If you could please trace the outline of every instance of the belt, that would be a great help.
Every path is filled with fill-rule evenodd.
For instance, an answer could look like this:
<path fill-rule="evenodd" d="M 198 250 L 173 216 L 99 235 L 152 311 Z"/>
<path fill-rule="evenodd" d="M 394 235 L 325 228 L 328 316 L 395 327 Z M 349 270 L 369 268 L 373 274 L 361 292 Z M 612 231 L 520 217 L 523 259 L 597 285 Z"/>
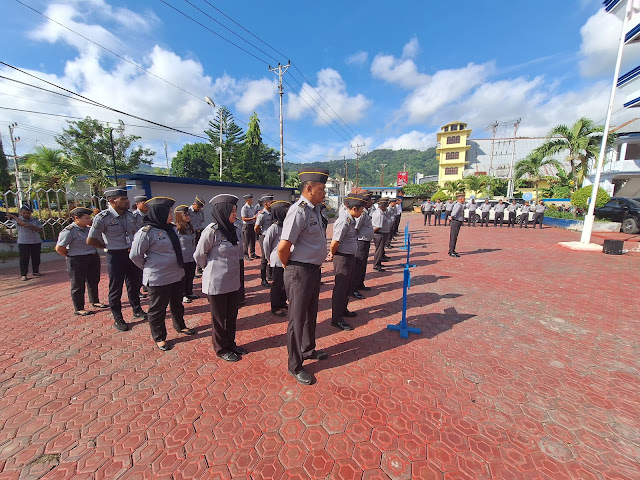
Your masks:
<path fill-rule="evenodd" d="M 313 264 L 309 263 L 294 261 L 290 260 L 287 265 L 287 266 L 291 265 L 298 266 L 306 268 L 312 268 L 319 269 L 320 265 Z"/>
<path fill-rule="evenodd" d="M 452 217 L 451 221 L 454 221 L 462 223 L 463 221 L 464 220 L 460 220 L 453 218 Z"/>
<path fill-rule="evenodd" d="M 335 256 L 336 255 L 346 257 L 352 257 L 355 255 L 353 254 L 348 254 L 340 252 L 337 252 L 333 255 Z"/>

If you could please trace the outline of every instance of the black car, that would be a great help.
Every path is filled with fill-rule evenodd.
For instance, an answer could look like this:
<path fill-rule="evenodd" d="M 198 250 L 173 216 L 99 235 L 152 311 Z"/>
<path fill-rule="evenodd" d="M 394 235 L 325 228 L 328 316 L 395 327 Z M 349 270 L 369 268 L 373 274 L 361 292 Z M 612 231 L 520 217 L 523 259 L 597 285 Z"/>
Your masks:
<path fill-rule="evenodd" d="M 630 234 L 634 234 L 639 232 L 640 220 L 640 202 L 630 198 L 620 197 L 612 197 L 606 205 L 595 209 L 595 216 L 598 218 L 622 223 L 621 231 Z"/>

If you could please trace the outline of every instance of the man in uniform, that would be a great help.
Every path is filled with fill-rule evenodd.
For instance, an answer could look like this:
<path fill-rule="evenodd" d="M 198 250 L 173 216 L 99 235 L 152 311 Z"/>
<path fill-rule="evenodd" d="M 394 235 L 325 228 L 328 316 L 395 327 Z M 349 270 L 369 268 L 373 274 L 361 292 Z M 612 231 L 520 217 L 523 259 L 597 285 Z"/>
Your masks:
<path fill-rule="evenodd" d="M 543 200 L 539 200 L 539 203 L 535 206 L 533 223 L 533 227 L 535 230 L 536 224 L 540 223 L 539 224 L 541 229 L 543 228 L 543 224 L 544 214 L 546 210 L 546 206 L 544 204 Z"/>
<path fill-rule="evenodd" d="M 148 207 L 145 203 L 148 199 L 146 195 L 139 195 L 134 197 L 135 210 L 133 210 L 133 214 L 136 227 L 136 231 L 141 228 L 144 215 L 148 212 Z"/>
<path fill-rule="evenodd" d="M 467 203 L 468 215 L 468 222 L 469 226 L 471 226 L 475 227 L 476 225 L 476 216 L 477 204 L 475 203 L 475 199 L 472 198 L 468 204 Z"/>
<path fill-rule="evenodd" d="M 261 251 L 261 267 L 260 271 L 261 277 L 261 285 L 265 287 L 270 287 L 269 281 L 272 277 L 271 268 L 269 265 L 269 252 L 265 252 L 263 246 L 264 235 L 269 227 L 271 226 L 272 218 L 270 211 L 270 207 L 273 202 L 273 195 L 267 194 L 260 198 L 263 207 L 260 211 L 257 216 L 254 230 L 257 235 Z"/>
<path fill-rule="evenodd" d="M 395 233 L 393 229 L 395 223 L 395 219 L 397 215 L 397 211 L 395 206 L 397 201 L 395 199 L 391 199 L 388 204 L 385 213 L 387 219 L 389 223 L 389 230 L 386 237 L 386 248 L 392 248 L 391 243 L 393 239 Z M 387 260 L 382 259 L 386 262 Z"/>
<path fill-rule="evenodd" d="M 440 225 L 441 223 L 441 216 L 443 208 L 443 204 L 440 199 L 437 199 L 436 203 L 434 205 L 434 216 L 435 214 L 434 222 L 434 226 L 436 225 Z"/>
<path fill-rule="evenodd" d="M 382 263 L 385 252 L 386 238 L 390 231 L 390 226 L 389 221 L 386 215 L 386 210 L 388 206 L 389 202 L 388 198 L 382 197 L 378 202 L 378 208 L 373 211 L 372 218 L 372 225 L 374 233 L 373 239 L 374 239 L 375 250 L 374 257 L 374 269 L 380 272 L 385 271 L 382 267 Z"/>
<path fill-rule="evenodd" d="M 313 171 L 299 170 L 301 198 L 291 206 L 283 223 L 283 228 L 277 254 L 285 268 L 284 283 L 289 303 L 287 335 L 288 363 L 288 371 L 300 384 L 309 385 L 315 380 L 303 367 L 303 361 L 312 359 L 323 360 L 329 357 L 327 353 L 315 349 L 315 335 L 321 276 L 321 265 L 327 256 L 326 235 L 322 225 L 320 206 L 325 197 L 325 185 L 330 172 L 326 169 L 314 168 Z"/>
<path fill-rule="evenodd" d="M 508 224 L 507 226 L 508 228 L 512 226 L 515 228 L 516 218 L 517 205 L 516 200 L 512 200 L 511 203 L 507 208 L 508 214 Z"/>
<path fill-rule="evenodd" d="M 428 221 L 428 224 L 430 227 L 431 223 L 431 219 L 433 212 L 433 205 L 430 199 L 428 199 L 422 202 L 421 209 L 422 210 L 424 217 L 424 226 L 426 226 Z"/>
<path fill-rule="evenodd" d="M 189 213 L 190 221 L 191 225 L 194 230 L 196 236 L 195 240 L 197 245 L 203 230 L 206 226 L 204 216 L 204 210 L 205 202 L 200 196 L 196 195 L 193 203 L 189 208 Z M 196 276 L 200 277 L 202 273 L 202 269 L 198 266 L 196 270 Z"/>
<path fill-rule="evenodd" d="M 126 189 L 117 187 L 105 190 L 104 194 L 110 206 L 98 214 L 93 220 L 86 243 L 97 248 L 107 248 L 106 260 L 109 279 L 109 304 L 114 320 L 114 326 L 119 331 L 128 331 L 128 326 L 123 317 L 121 303 L 123 283 L 126 283 L 128 297 L 133 310 L 133 318 L 146 318 L 146 313 L 142 310 L 139 293 L 142 282 L 142 271 L 129 259 L 129 253 L 135 232 L 135 219 L 129 209 L 129 202 Z"/>
<path fill-rule="evenodd" d="M 399 230 L 400 220 L 401 222 L 402 208 L 402 197 L 400 197 L 396 200 L 395 209 L 396 209 L 396 213 L 395 222 L 393 227 L 394 235 L 397 235 Z"/>
<path fill-rule="evenodd" d="M 464 205 L 465 197 L 464 193 L 458 193 L 456 196 L 457 200 L 452 210 L 450 220 L 450 238 L 448 255 L 452 257 L 461 257 L 456 251 L 457 240 L 459 232 L 464 220 Z"/>
<path fill-rule="evenodd" d="M 356 298 L 361 299 L 365 298 L 360 291 L 369 291 L 371 288 L 364 285 L 364 281 L 366 274 L 366 270 L 370 249 L 370 245 L 374 235 L 371 217 L 371 208 L 373 204 L 373 196 L 371 192 L 365 191 L 362 194 L 367 203 L 361 216 L 356 219 L 357 245 L 357 251 L 355 257 L 355 265 L 352 284 L 352 295 Z"/>
<path fill-rule="evenodd" d="M 254 229 L 257 216 L 257 211 L 253 204 L 253 194 L 248 194 L 243 196 L 245 203 L 241 209 L 242 231 L 244 252 L 243 252 L 245 260 L 249 260 L 259 258 L 255 253 L 256 234 Z"/>
<path fill-rule="evenodd" d="M 485 198 L 485 199 L 484 203 L 480 206 L 481 212 L 481 227 L 485 226 L 488 227 L 489 218 L 490 214 L 491 206 L 488 198 Z"/>
<path fill-rule="evenodd" d="M 20 209 L 18 217 L 8 213 L 7 218 L 14 220 L 14 226 L 17 227 L 18 233 L 17 241 L 19 252 L 19 261 L 21 280 L 24 281 L 28 280 L 27 273 L 28 275 L 29 260 L 31 259 L 32 274 L 35 278 L 43 276 L 39 271 L 42 239 L 39 233 L 43 232 L 43 224 L 36 218 L 32 218 L 32 211 L 30 207 L 25 204 Z"/>
<path fill-rule="evenodd" d="M 528 228 L 528 224 L 530 208 L 529 203 L 530 202 L 526 201 L 523 206 L 521 211 L 520 222 L 520 227 L 521 229 L 524 223 L 524 228 Z"/>
<path fill-rule="evenodd" d="M 501 198 L 498 203 L 495 207 L 494 209 L 495 213 L 494 222 L 494 227 L 496 227 L 499 221 L 500 225 L 502 229 L 504 217 L 504 213 L 506 206 L 503 202 Z"/>
<path fill-rule="evenodd" d="M 445 215 L 445 219 L 444 226 L 447 226 L 454 204 L 451 200 L 452 199 L 448 199 L 443 206 L 444 211 Z"/>

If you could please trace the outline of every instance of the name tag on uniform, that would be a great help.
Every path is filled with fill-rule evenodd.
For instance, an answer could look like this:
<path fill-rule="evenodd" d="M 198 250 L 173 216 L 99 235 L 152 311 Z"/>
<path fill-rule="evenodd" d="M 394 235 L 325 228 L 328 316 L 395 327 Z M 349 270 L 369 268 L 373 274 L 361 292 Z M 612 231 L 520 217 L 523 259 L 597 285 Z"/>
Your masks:
<path fill-rule="evenodd" d="M 132 244 L 131 239 L 129 234 L 126 234 L 125 237 L 125 242 L 128 244 Z"/>

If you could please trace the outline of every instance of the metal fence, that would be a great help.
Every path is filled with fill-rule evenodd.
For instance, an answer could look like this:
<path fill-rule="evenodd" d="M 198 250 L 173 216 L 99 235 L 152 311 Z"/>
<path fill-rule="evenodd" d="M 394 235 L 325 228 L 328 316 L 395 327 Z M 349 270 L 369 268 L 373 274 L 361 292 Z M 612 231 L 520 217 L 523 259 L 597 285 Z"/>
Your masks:
<path fill-rule="evenodd" d="M 5 213 L 10 213 L 17 216 L 21 205 L 29 205 L 33 212 L 32 217 L 39 219 L 43 225 L 43 239 L 48 240 L 55 240 L 59 232 L 72 221 L 68 213 L 75 208 L 80 207 L 102 210 L 107 207 L 106 197 L 64 189 L 27 188 L 18 190 L 8 190 L 2 194 L 0 210 L 4 214 L 0 216 L 0 241 L 15 241 L 17 233 L 14 221 L 7 218 Z"/>

